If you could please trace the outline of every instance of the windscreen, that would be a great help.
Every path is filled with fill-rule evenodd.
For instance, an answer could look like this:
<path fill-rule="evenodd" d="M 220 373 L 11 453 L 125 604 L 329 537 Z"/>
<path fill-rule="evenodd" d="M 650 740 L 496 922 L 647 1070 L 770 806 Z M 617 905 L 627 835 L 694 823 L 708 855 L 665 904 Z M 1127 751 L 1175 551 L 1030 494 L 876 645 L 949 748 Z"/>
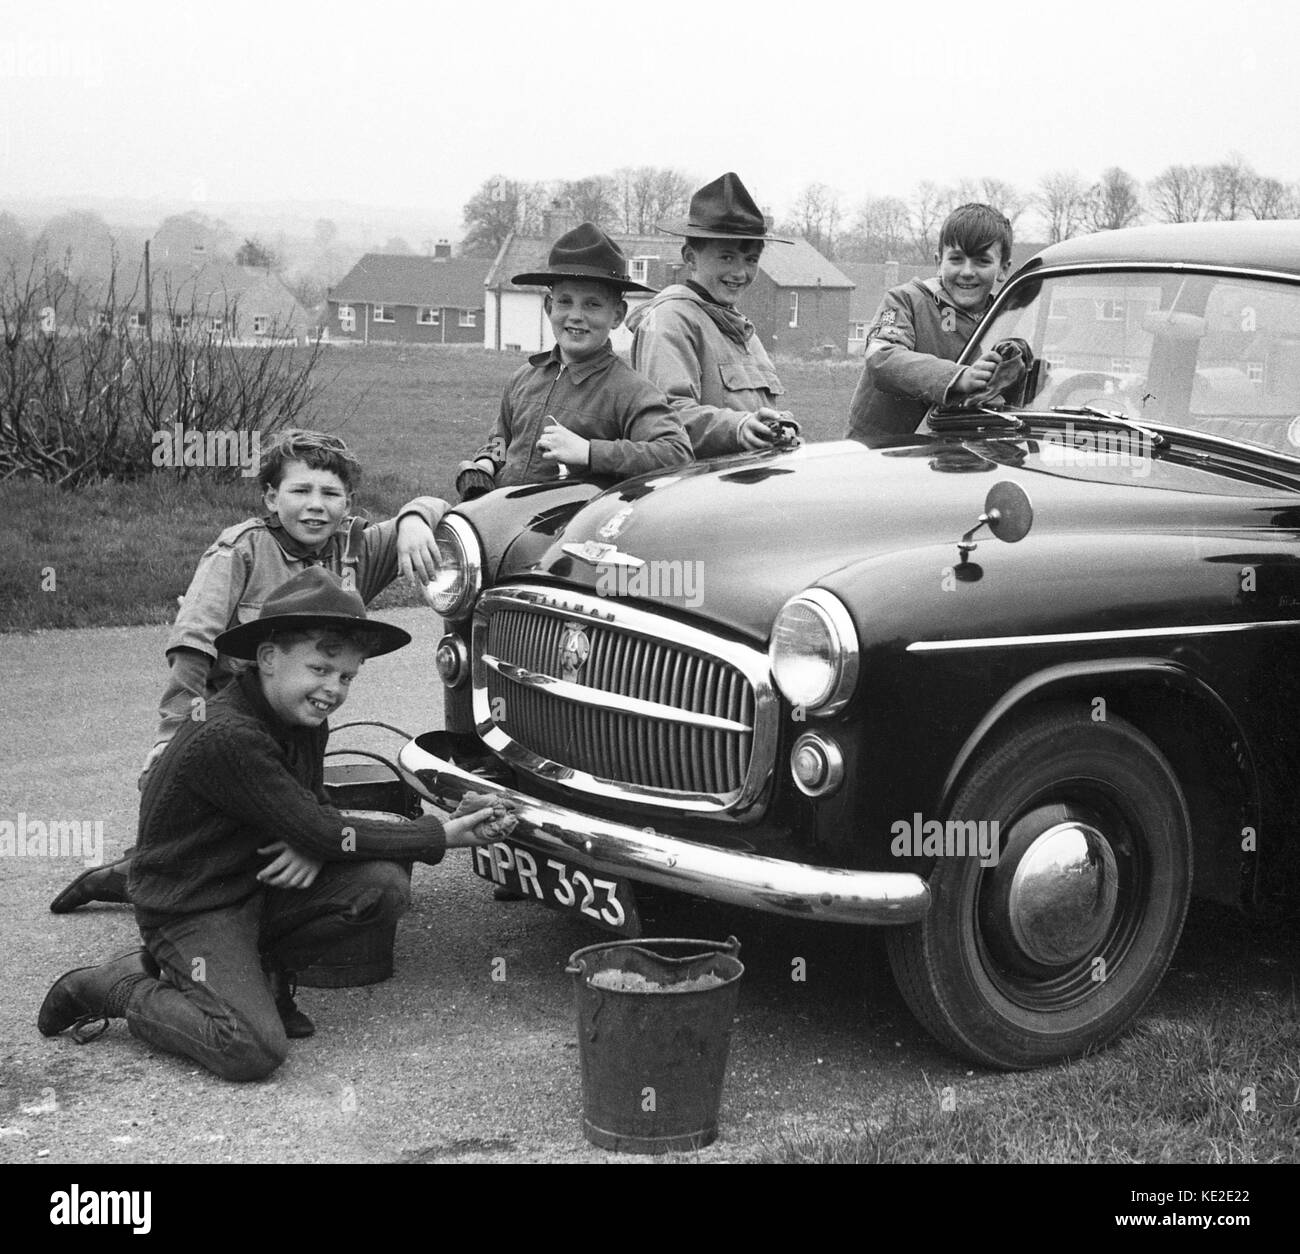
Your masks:
<path fill-rule="evenodd" d="M 1022 407 L 1038 410 L 1089 404 L 1136 420 L 1187 428 L 1300 457 L 1300 284 L 1223 275 L 1151 271 L 1103 271 L 1034 279 L 1016 285 L 1002 309 L 965 355 L 968 361 L 1001 340 L 1015 337 L 1029 342 L 1035 362 L 1026 383 Z"/>

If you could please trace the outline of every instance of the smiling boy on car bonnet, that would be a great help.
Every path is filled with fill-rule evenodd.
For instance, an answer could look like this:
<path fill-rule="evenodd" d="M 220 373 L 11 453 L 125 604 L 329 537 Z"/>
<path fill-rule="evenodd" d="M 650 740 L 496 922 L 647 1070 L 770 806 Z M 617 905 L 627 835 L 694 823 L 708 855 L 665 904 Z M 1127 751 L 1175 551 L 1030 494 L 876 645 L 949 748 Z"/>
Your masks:
<path fill-rule="evenodd" d="M 697 458 L 722 456 L 783 443 L 783 431 L 798 431 L 791 414 L 776 407 L 784 391 L 771 360 L 751 321 L 735 307 L 756 278 L 765 243 L 793 244 L 792 240 L 769 233 L 767 220 L 738 176 L 729 171 L 694 193 L 686 221 L 658 225 L 661 232 L 686 237 L 680 252 L 691 273 L 687 282 L 670 284 L 628 319 L 634 335 L 632 358 L 634 366 L 662 388 L 689 435 Z"/>
<path fill-rule="evenodd" d="M 463 500 L 497 488 L 559 479 L 568 469 L 608 485 L 641 473 L 692 461 L 690 441 L 659 389 L 617 357 L 609 343 L 610 333 L 623 322 L 628 309 L 623 293 L 654 291 L 628 278 L 623 251 L 596 225 L 586 222 L 559 238 L 551 250 L 546 271 L 515 275 L 515 285 L 549 287 L 543 303 L 557 343 L 551 350 L 533 355 L 508 383 L 488 442 L 459 471 L 455 487 Z"/>

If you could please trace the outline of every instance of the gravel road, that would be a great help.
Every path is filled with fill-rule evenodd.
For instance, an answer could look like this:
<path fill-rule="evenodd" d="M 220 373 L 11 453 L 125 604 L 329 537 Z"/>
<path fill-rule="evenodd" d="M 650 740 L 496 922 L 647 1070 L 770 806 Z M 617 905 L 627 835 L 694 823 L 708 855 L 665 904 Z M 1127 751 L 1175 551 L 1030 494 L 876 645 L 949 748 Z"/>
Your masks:
<path fill-rule="evenodd" d="M 0 978 L 0 1162 L 125 1162 L 646 1161 L 595 1149 L 583 1139 L 573 991 L 564 967 L 569 953 L 605 935 L 536 906 L 494 902 L 460 850 L 438 867 L 415 867 L 412 909 L 399 926 L 394 978 L 360 990 L 302 990 L 299 1002 L 318 1024 L 316 1037 L 293 1044 L 289 1061 L 265 1084 L 229 1085 L 183 1059 L 152 1052 L 118 1024 L 87 1046 L 39 1037 L 33 1022 L 46 988 L 63 971 L 119 952 L 138 940 L 129 908 L 97 905 L 64 917 L 48 913 L 48 901 L 81 864 L 58 858 L 0 858 L 0 918 L 6 943 Z M 878 937 L 842 927 L 813 928 L 679 904 L 653 921 L 657 934 L 740 938 L 746 966 L 716 1144 L 684 1158 L 707 1162 L 743 1161 L 791 1136 L 867 1126 L 897 1103 L 930 1103 L 944 1085 L 974 1097 L 1027 1079 L 974 1072 L 933 1045 L 912 1020 L 894 990 Z M 107 858 L 134 841 L 137 769 L 151 732 L 166 628 L 117 628 L 0 636 L 0 671 L 5 678 L 0 734 L 5 756 L 0 784 L 0 819 L 102 819 Z M 440 690 L 430 662 L 440 623 L 428 610 L 385 611 L 417 638 L 408 651 L 369 663 L 339 721 L 375 717 L 415 732 L 441 725 Z M 1243 987 L 1277 966 L 1243 969 L 1232 957 L 1231 924 L 1215 915 L 1212 936 L 1199 941 L 1194 927 L 1149 1013 L 1176 1014 L 1182 1000 L 1213 985 Z M 385 733 L 346 731 L 337 741 L 395 753 L 399 741 Z M 805 958 L 806 980 L 792 980 L 794 958 Z"/>

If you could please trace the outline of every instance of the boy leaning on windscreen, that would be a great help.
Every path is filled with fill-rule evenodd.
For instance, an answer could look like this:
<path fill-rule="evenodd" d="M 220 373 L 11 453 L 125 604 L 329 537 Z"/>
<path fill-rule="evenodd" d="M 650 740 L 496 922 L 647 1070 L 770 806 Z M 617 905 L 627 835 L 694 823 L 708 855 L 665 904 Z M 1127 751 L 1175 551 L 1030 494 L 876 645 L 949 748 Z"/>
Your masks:
<path fill-rule="evenodd" d="M 936 276 L 913 280 L 887 291 L 869 329 L 863 371 L 851 402 L 848 437 L 869 440 L 914 433 L 931 404 L 954 404 L 983 391 L 993 379 L 1001 358 L 991 351 L 963 368 L 955 364 L 992 300 L 995 287 L 1006 277 L 1011 263 L 1012 226 L 1005 216 L 989 205 L 970 203 L 950 212 L 940 231 Z"/>

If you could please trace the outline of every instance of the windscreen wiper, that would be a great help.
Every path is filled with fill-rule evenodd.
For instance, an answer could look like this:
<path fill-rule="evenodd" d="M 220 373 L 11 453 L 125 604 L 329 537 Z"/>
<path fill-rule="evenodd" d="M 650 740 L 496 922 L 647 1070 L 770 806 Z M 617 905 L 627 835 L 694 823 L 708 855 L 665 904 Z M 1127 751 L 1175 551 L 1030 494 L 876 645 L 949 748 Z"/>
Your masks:
<path fill-rule="evenodd" d="M 1000 426 L 1008 430 L 1019 431 L 1024 430 L 1025 424 L 1023 420 L 1002 410 L 995 409 L 983 404 L 968 408 L 940 410 L 928 416 L 927 423 L 931 429 L 940 432 L 973 425 L 982 426 L 990 425 L 987 420 L 992 419 Z"/>
<path fill-rule="evenodd" d="M 1137 433 L 1148 439 L 1153 447 L 1164 447 L 1168 442 L 1167 438 L 1161 433 L 1143 425 L 1119 413 L 1102 409 L 1091 405 L 1051 406 L 1051 412 L 1072 417 L 1087 417 L 1106 425 L 1112 425 Z"/>

